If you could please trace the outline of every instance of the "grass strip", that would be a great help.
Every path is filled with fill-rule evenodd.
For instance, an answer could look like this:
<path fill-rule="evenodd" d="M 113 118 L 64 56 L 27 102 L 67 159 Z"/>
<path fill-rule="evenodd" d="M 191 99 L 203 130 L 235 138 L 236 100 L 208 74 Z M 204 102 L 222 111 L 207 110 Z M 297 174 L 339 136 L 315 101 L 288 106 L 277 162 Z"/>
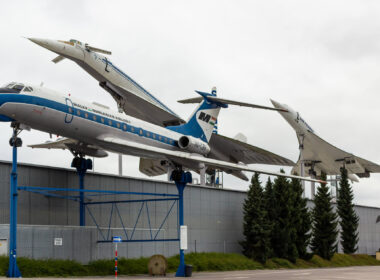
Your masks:
<path fill-rule="evenodd" d="M 380 265 L 380 262 L 371 256 L 358 254 L 353 255 L 337 254 L 329 261 L 315 255 L 309 261 L 298 259 L 295 264 L 284 259 L 276 258 L 270 259 L 264 264 L 254 261 L 240 254 L 206 253 L 190 253 L 186 255 L 186 263 L 193 265 L 193 272 L 206 271 L 222 271 L 245 270 L 270 269 L 288 269 L 311 268 L 340 267 L 355 266 Z M 99 260 L 91 262 L 87 265 L 83 265 L 75 261 L 67 260 L 37 260 L 19 257 L 18 264 L 24 278 L 25 277 L 42 277 L 53 276 L 57 277 L 84 276 L 105 276 L 114 274 L 114 260 Z M 147 266 L 149 258 L 128 259 L 120 258 L 118 264 L 119 275 L 125 275 L 148 274 Z M 168 258 L 168 272 L 175 272 L 179 264 L 179 255 Z M 0 256 L 0 276 L 5 276 L 8 268 L 8 257 Z"/>

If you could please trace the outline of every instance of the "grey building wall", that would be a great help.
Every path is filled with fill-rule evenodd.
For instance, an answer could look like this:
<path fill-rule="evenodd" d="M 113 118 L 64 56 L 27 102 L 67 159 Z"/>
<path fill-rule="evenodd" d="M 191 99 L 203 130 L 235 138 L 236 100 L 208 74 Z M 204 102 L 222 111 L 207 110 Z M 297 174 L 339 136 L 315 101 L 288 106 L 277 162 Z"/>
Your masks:
<path fill-rule="evenodd" d="M 79 227 L 79 203 L 71 200 L 49 197 L 39 194 L 20 191 L 18 207 L 18 255 L 36 258 L 69 258 L 84 262 L 101 258 L 112 258 L 113 250 L 112 244 L 96 243 L 103 238 L 96 228 L 89 211 L 86 211 L 86 228 Z M 189 226 L 188 236 L 189 252 L 195 251 L 216 252 L 241 252 L 239 242 L 242 238 L 242 206 L 245 196 L 245 192 L 200 187 L 189 185 L 184 192 L 184 201 L 185 223 Z M 86 189 L 114 190 L 135 192 L 166 193 L 177 194 L 176 186 L 172 183 L 93 173 L 89 172 L 85 178 Z M 20 164 L 18 170 L 18 186 L 33 186 L 67 188 L 78 188 L 78 176 L 74 170 Z M 119 246 L 120 256 L 131 257 L 150 256 L 154 254 L 163 254 L 167 256 L 178 254 L 178 242 L 145 242 L 143 243 L 124 243 Z M 9 190 L 11 166 L 9 162 L 0 162 L 0 225 L 0 240 L 8 238 L 9 224 Z M 150 214 L 149 220 L 153 229 L 158 229 L 172 204 L 172 200 L 163 202 L 149 202 L 148 206 Z M 129 203 L 127 204 L 117 204 L 129 237 L 130 236 L 142 203 Z M 107 204 L 89 206 L 90 211 L 100 226 L 108 227 L 112 204 Z M 177 238 L 177 208 L 175 205 L 158 237 L 164 238 Z M 133 239 L 145 239 L 150 237 L 147 212 L 144 206 Z M 91 201 L 105 201 L 110 200 L 151 198 L 150 196 L 134 195 L 108 195 L 97 197 L 91 197 Z M 108 236 L 119 235 L 124 236 L 120 220 L 114 208 L 111 224 L 112 230 Z M 63 246 L 54 246 L 54 237 L 63 237 Z M 107 229 L 103 229 L 103 234 L 107 235 Z"/>
<path fill-rule="evenodd" d="M 18 255 L 36 258 L 52 258 L 75 259 L 85 263 L 94 259 L 112 258 L 113 254 L 112 244 L 97 243 L 102 237 L 91 218 L 89 211 L 86 211 L 86 227 L 79 227 L 79 203 L 64 199 L 48 197 L 38 194 L 20 191 L 18 210 Z M 185 223 L 189 228 L 189 252 L 241 252 L 239 241 L 243 239 L 242 232 L 242 206 L 246 192 L 209 188 L 189 185 L 184 192 Z M 87 189 L 93 189 L 161 193 L 178 193 L 173 183 L 94 173 L 89 172 L 86 176 L 85 183 Z M 78 188 L 78 177 L 74 170 L 19 164 L 19 186 L 38 186 L 47 187 Z M 380 224 L 375 223 L 380 213 L 380 208 L 356 206 L 356 211 L 360 217 L 359 232 L 359 253 L 374 254 L 380 248 Z M 130 258 L 160 254 L 170 256 L 178 253 L 178 242 L 155 242 L 153 243 L 124 243 L 119 246 L 119 255 Z M 0 241 L 9 238 L 9 182 L 11 167 L 9 162 L 0 162 Z M 154 230 L 159 228 L 170 207 L 172 202 L 152 202 L 148 204 L 151 225 Z M 142 203 L 132 204 L 119 204 L 118 207 L 129 237 Z M 107 227 L 110 220 L 111 204 L 89 206 L 91 212 L 100 226 Z M 177 238 L 177 210 L 175 206 L 158 237 L 165 238 Z M 144 207 L 133 239 L 150 238 L 147 212 Z M 108 195 L 99 197 L 91 197 L 92 201 L 102 201 L 120 199 L 138 199 L 150 197 L 139 195 L 118 196 Z M 120 235 L 124 237 L 120 220 L 114 211 L 111 221 L 112 229 L 108 236 Z M 63 238 L 63 246 L 54 246 L 54 238 Z M 107 230 L 103 229 L 103 234 L 107 235 Z M 308 206 L 313 207 L 310 200 Z"/>

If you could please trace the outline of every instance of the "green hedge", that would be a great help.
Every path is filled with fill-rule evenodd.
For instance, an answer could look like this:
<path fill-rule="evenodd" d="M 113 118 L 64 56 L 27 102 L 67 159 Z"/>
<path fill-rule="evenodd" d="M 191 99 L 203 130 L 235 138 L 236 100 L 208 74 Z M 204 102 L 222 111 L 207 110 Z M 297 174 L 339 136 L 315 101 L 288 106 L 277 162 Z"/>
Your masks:
<path fill-rule="evenodd" d="M 258 263 L 239 254 L 207 253 L 190 253 L 186 255 L 186 263 L 193 265 L 193 271 L 221 271 L 244 270 L 267 269 L 276 269 L 285 268 L 289 269 L 304 268 L 333 267 L 375 265 L 380 265 L 380 262 L 370 256 L 357 254 L 353 255 L 335 254 L 331 261 L 325 260 L 315 255 L 308 261 L 298 259 L 296 263 L 292 263 L 287 260 L 276 258 L 270 259 L 264 264 Z M 25 277 L 32 277 L 55 276 L 65 277 L 74 276 L 102 276 L 114 274 L 114 260 L 100 260 L 91 262 L 87 265 L 83 265 L 75 261 L 65 260 L 36 260 L 25 258 L 18 258 L 18 264 L 24 278 Z M 120 258 L 118 265 L 119 274 L 125 275 L 148 274 L 147 266 L 149 258 L 130 259 Z M 179 264 L 179 256 L 168 257 L 168 272 L 175 272 Z M 8 257 L 0 257 L 0 276 L 5 276 L 8 268 Z"/>

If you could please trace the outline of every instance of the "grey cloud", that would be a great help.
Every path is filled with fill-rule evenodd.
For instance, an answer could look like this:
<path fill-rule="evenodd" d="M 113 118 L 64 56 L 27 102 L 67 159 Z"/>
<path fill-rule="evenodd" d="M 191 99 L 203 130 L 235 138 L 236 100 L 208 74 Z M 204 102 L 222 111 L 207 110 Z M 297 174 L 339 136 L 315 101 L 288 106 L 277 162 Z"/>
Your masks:
<path fill-rule="evenodd" d="M 176 112 L 185 118 L 193 111 L 193 106 L 177 104 L 176 100 L 194 96 L 194 89 L 207 90 L 216 85 L 220 96 L 270 106 L 269 98 L 286 103 L 300 112 L 304 119 L 323 137 L 345 150 L 380 163 L 378 144 L 380 137 L 378 128 L 380 92 L 378 53 L 380 22 L 377 12 L 380 7 L 380 3 L 367 1 L 174 1 L 9 1 L 2 4 L 3 11 L 17 11 L 17 17 L 12 13 L 4 13 L 0 19 L 2 42 L 0 56 L 0 84 L 13 80 L 26 81 L 38 84 L 43 80 L 47 87 L 85 99 L 97 101 L 115 107 L 113 100 L 90 76 L 71 61 L 63 61 L 57 65 L 49 62 L 55 55 L 20 37 L 29 36 L 63 39 L 75 38 L 112 51 L 112 61 Z M 272 151 L 295 161 L 298 157 L 298 144 L 293 131 L 278 113 L 230 107 L 222 112 L 219 121 L 220 133 L 232 137 L 242 131 L 247 137 L 249 143 Z M 68 167 L 72 156 L 62 151 L 36 151 L 25 147 L 20 150 L 20 161 Z M 364 180 L 355 186 L 356 203 L 378 205 L 380 200 L 373 197 L 380 182 L 379 174 Z M 117 172 L 116 155 L 95 161 L 95 171 Z M 0 159 L 6 160 L 10 158 L 10 150 L 6 147 L 10 133 L 9 124 L 1 124 L 0 143 L 5 143 L 0 152 Z M 144 176 L 138 172 L 138 158 L 124 157 L 124 173 L 133 176 Z M 38 143 L 48 139 L 48 134 L 33 131 L 22 135 L 25 144 Z M 246 189 L 247 183 L 225 175 L 225 187 Z M 278 167 L 261 166 L 269 169 L 278 171 Z M 57 164 L 56 157 L 63 158 Z"/>

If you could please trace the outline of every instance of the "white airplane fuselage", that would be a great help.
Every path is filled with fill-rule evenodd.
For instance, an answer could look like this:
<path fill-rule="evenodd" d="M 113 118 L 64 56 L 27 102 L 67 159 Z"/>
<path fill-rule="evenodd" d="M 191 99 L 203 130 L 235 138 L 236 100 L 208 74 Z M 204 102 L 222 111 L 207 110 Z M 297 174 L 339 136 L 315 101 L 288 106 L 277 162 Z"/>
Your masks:
<path fill-rule="evenodd" d="M 77 40 L 64 41 L 60 41 L 45 39 L 30 38 L 30 40 L 39 45 L 75 62 L 93 77 L 100 82 L 106 81 L 124 88 L 125 89 L 136 94 L 141 98 L 175 115 L 176 114 L 164 104 L 152 95 L 140 85 L 116 66 L 105 56 L 96 52 L 90 51 L 86 49 L 85 44 Z"/>
<path fill-rule="evenodd" d="M 29 126 L 34 129 L 78 140 L 88 144 L 92 144 L 109 151 L 143 157 L 150 157 L 151 155 L 138 152 L 135 150 L 121 147 L 117 145 L 113 145 L 100 140 L 109 136 L 130 141 L 175 151 L 180 149 L 177 144 L 179 139 L 183 134 L 134 118 L 110 109 L 69 96 L 61 94 L 49 89 L 33 86 L 33 92 L 7 93 L 0 93 L 0 114 L 3 120 L 13 120 Z"/>
<path fill-rule="evenodd" d="M 313 129 L 306 122 L 300 115 L 300 114 L 287 105 L 279 103 L 273 100 L 271 100 L 271 101 L 275 108 L 277 108 L 287 110 L 287 112 L 284 112 L 278 111 L 288 123 L 292 126 L 296 133 L 298 137 L 302 135 L 305 136 L 310 132 L 311 132 L 315 133 Z"/>

